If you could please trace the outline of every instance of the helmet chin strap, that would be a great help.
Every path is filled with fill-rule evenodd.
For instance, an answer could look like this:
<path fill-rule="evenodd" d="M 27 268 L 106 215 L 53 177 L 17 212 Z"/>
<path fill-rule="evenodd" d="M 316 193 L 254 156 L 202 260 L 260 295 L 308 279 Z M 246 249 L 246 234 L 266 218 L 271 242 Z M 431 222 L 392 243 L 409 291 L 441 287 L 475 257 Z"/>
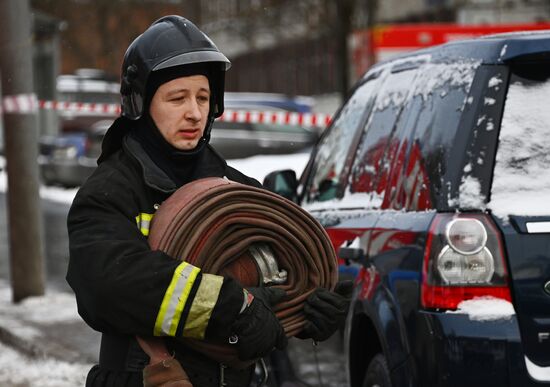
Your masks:
<path fill-rule="evenodd" d="M 212 126 L 215 119 L 214 115 L 213 114 L 209 114 L 208 120 L 202 137 L 200 138 L 198 143 L 196 147 L 191 150 L 181 151 L 179 151 L 183 154 L 191 156 L 195 155 L 202 151 L 205 146 L 209 143 Z"/>

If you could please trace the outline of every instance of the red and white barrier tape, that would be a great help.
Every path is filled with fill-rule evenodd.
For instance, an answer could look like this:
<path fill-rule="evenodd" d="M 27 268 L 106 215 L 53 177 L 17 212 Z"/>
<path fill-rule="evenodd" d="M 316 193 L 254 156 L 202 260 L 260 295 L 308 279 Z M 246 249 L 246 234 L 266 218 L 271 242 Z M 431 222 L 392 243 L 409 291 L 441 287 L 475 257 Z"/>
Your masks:
<path fill-rule="evenodd" d="M 35 93 L 30 93 L 28 94 L 22 94 L 7 96 L 2 99 L 0 106 L 0 113 L 4 112 L 12 114 L 22 114 L 35 113 L 38 108 L 38 101 Z"/>
<path fill-rule="evenodd" d="M 224 113 L 218 120 L 226 122 L 249 123 L 276 124 L 280 125 L 323 126 L 329 125 L 331 119 L 331 115 L 320 113 L 304 113 L 281 111 L 250 111 L 225 109 Z"/>
<path fill-rule="evenodd" d="M 120 105 L 114 104 L 70 102 L 50 101 L 37 100 L 35 94 L 20 94 L 22 95 L 9 96 L 3 97 L 0 112 L 20 114 L 32 113 L 36 112 L 38 108 L 63 112 L 79 113 L 100 114 L 115 116 L 119 115 L 121 111 Z M 332 116 L 322 113 L 304 113 L 281 111 L 253 111 L 225 109 L 224 114 L 217 120 L 225 122 L 250 123 L 258 123 L 284 125 L 316 126 L 321 127 L 327 126 L 330 122 Z"/>
<path fill-rule="evenodd" d="M 91 103 L 73 102 L 49 101 L 44 101 L 40 100 L 39 103 L 39 108 L 49 110 L 63 111 L 77 113 L 92 113 L 96 114 L 119 115 L 121 111 L 120 105 L 114 104 Z"/>

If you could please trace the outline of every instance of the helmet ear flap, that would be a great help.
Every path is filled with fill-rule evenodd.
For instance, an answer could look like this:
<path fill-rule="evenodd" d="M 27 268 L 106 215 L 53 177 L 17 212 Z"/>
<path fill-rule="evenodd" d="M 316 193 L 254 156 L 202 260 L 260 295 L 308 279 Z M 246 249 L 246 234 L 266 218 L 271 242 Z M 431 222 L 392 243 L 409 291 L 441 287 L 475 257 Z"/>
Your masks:
<path fill-rule="evenodd" d="M 212 102 L 210 108 L 211 114 L 216 118 L 220 117 L 223 113 L 224 109 L 224 100 L 225 78 L 225 70 L 222 69 L 221 64 L 215 63 L 217 64 L 212 64 L 212 69 L 210 72 L 209 78 L 211 83 L 212 93 Z"/>
<path fill-rule="evenodd" d="M 135 93 L 136 87 L 135 83 L 138 78 L 138 69 L 136 65 L 132 64 L 127 67 L 123 73 L 121 81 L 121 89 L 122 105 L 127 108 L 123 110 L 123 115 L 130 119 L 135 120 L 141 118 L 143 107 L 143 97 L 140 95 Z"/>
<path fill-rule="evenodd" d="M 138 74 L 138 70 L 136 65 L 132 64 L 127 67 L 123 74 L 121 81 L 121 94 L 130 94 L 132 90 L 133 81 L 137 78 Z"/>

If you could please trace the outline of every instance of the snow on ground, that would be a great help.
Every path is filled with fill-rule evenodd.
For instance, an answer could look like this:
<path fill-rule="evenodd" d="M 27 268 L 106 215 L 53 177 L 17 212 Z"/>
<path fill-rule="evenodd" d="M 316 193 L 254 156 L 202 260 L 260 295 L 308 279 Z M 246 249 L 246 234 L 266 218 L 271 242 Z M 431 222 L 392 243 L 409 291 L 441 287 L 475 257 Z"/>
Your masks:
<path fill-rule="evenodd" d="M 40 329 L 36 329 L 27 323 L 32 322 L 53 324 L 57 322 L 78 321 L 80 317 L 77 312 L 76 303 L 73 295 L 48 290 L 46 296 L 36 297 L 31 297 L 18 304 L 11 303 L 12 292 L 8 282 L 0 279 L 0 326 L 18 337 L 24 337 L 27 341 L 39 338 L 42 333 Z M 30 358 L 5 345 L 0 342 L 0 386 L 13 387 L 31 387 L 35 386 L 48 387 L 66 387 L 83 386 L 88 372 L 92 364 L 72 363 L 45 358 Z"/>
<path fill-rule="evenodd" d="M 11 331 L 26 337 L 34 337 L 41 333 L 35 332 L 21 324 L 20 319 L 23 319 L 28 322 L 55 324 L 57 322 L 76 321 L 80 321 L 77 309 L 76 301 L 74 295 L 68 293 L 48 290 L 46 296 L 29 297 L 17 304 L 12 304 L 12 292 L 9 282 L 0 278 L 0 327 L 9 327 Z M 18 332 L 19 329 L 25 329 L 25 332 Z M 55 312 L 52 311 L 52 307 L 55 307 Z"/>
<path fill-rule="evenodd" d="M 86 376 L 91 366 L 90 364 L 71 364 L 64 362 L 48 359 L 31 359 L 0 343 L 0 385 L 8 387 L 72 387 L 84 385 Z"/>
<path fill-rule="evenodd" d="M 40 186 L 40 198 L 61 203 L 72 203 L 72 202 L 79 188 L 66 188 L 56 187 Z"/>

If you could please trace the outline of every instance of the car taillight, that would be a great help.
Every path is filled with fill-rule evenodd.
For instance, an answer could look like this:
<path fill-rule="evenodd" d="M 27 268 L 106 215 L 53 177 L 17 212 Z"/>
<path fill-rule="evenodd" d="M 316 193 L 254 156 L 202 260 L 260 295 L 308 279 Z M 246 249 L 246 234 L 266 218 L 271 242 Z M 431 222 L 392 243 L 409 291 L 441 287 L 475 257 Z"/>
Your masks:
<path fill-rule="evenodd" d="M 460 214 L 452 213 L 436 215 L 431 225 L 425 250 L 423 268 L 423 278 L 421 290 L 421 300 L 423 308 L 438 309 L 456 309 L 460 302 L 477 297 L 491 296 L 511 301 L 511 295 L 509 290 L 502 243 L 500 236 L 490 217 L 486 214 Z"/>

